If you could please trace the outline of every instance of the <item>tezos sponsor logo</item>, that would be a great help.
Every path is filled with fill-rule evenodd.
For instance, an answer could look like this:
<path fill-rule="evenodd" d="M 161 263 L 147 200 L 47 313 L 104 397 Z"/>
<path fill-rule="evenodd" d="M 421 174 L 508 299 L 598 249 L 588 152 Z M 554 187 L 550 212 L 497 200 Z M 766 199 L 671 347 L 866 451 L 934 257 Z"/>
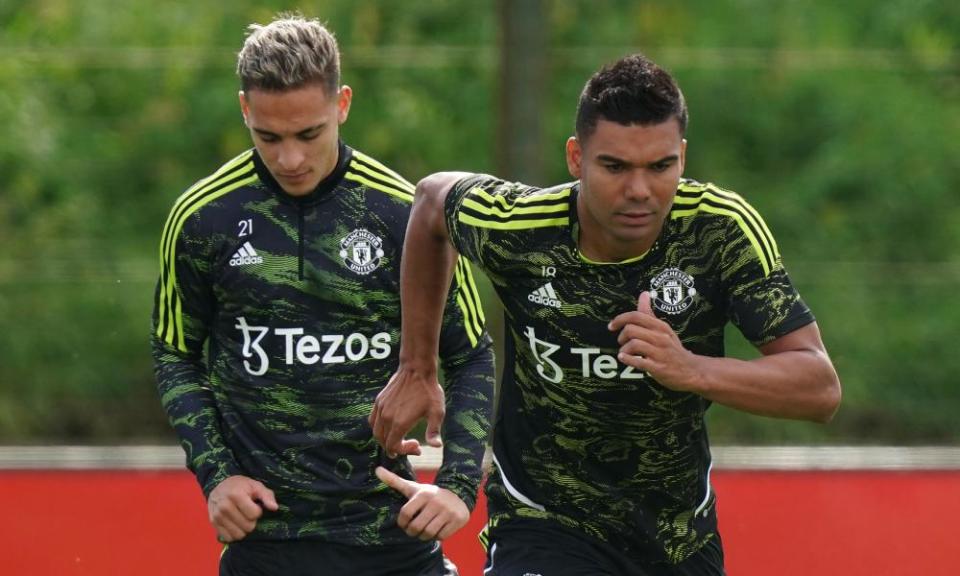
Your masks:
<path fill-rule="evenodd" d="M 538 338 L 533 327 L 527 325 L 525 332 L 533 359 L 536 363 L 537 373 L 544 379 L 555 384 L 560 383 L 564 378 L 565 371 L 552 357 L 555 353 L 560 352 L 560 356 L 571 356 L 579 360 L 579 375 L 584 378 L 598 378 L 606 380 L 617 379 L 625 380 L 642 379 L 646 377 L 646 372 L 635 369 L 631 366 L 620 363 L 616 357 L 597 347 L 570 347 L 565 349 L 560 345 Z M 571 366 L 566 370 L 572 374 L 576 373 L 577 369 Z"/>
<path fill-rule="evenodd" d="M 391 354 L 391 335 L 386 332 L 381 332 L 369 337 L 360 333 L 344 334 L 325 334 L 317 336 L 306 334 L 303 328 L 295 328 L 276 328 L 272 330 L 273 335 L 283 338 L 283 360 L 286 365 L 292 365 L 298 362 L 307 365 L 312 365 L 319 362 L 323 364 L 335 364 L 361 360 L 367 357 L 382 360 Z M 251 375 L 260 376 L 266 373 L 270 366 L 270 358 L 260 343 L 271 331 L 269 327 L 249 325 L 244 317 L 237 317 L 235 328 L 241 331 L 243 337 L 242 354 L 244 358 L 244 367 Z"/>

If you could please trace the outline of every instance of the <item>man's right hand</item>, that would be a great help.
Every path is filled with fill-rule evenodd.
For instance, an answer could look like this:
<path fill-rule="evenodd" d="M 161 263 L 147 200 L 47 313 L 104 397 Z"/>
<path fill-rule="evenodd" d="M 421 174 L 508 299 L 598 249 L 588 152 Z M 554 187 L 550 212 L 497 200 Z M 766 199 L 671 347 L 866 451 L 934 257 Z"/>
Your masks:
<path fill-rule="evenodd" d="M 274 493 L 260 482 L 245 476 L 235 475 L 227 478 L 215 487 L 208 497 L 208 509 L 210 522 L 216 530 L 219 541 L 226 543 L 241 540 L 255 528 L 257 521 L 262 515 L 264 509 L 275 511 L 279 508 Z"/>
<path fill-rule="evenodd" d="M 374 436 L 392 459 L 399 454 L 411 455 L 420 454 L 420 446 L 418 441 L 405 439 L 405 435 L 422 416 L 427 418 L 426 441 L 428 445 L 436 447 L 443 446 L 440 431 L 445 412 L 444 392 L 438 381 L 436 372 L 419 371 L 407 369 L 401 366 L 378 395 L 368 420 L 373 430 Z"/>

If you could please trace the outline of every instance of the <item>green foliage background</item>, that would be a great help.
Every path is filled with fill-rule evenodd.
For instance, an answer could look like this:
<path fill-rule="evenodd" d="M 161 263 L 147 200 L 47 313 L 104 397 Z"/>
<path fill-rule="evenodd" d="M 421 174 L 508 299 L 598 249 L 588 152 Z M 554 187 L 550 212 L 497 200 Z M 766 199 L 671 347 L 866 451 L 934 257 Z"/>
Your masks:
<path fill-rule="evenodd" d="M 0 265 L 0 443 L 168 441 L 172 438 L 155 394 L 147 341 L 160 231 L 168 209 L 181 190 L 251 144 L 238 111 L 233 63 L 248 22 L 267 22 L 276 11 L 295 8 L 326 21 L 341 40 L 345 81 L 355 89 L 354 107 L 343 137 L 415 180 L 437 169 L 496 171 L 498 5 L 491 0 L 255 2 L 0 0 Z M 764 419 L 716 407 L 710 413 L 715 443 L 957 443 L 960 439 L 960 356 L 954 351 L 960 319 L 960 170 L 960 4 L 944 0 L 853 0 L 842 2 L 543 0 L 548 47 L 549 100 L 543 102 L 546 184 L 567 179 L 562 153 L 579 89 L 597 66 L 636 49 L 647 53 L 676 74 L 691 106 L 687 175 L 739 191 L 765 214 L 796 283 L 814 310 L 844 384 L 844 406 L 828 427 Z M 730 350 L 740 356 L 753 354 L 734 331 Z M 495 331 L 499 323 L 494 298 L 487 294 L 486 303 Z"/>

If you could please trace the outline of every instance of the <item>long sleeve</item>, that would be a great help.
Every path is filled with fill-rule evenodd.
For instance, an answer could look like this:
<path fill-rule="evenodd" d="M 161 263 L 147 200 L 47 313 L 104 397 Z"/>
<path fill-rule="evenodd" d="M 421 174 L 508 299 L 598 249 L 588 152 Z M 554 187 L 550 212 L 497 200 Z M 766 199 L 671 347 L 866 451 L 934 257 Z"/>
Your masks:
<path fill-rule="evenodd" d="M 444 444 L 443 463 L 437 475 L 436 484 L 455 493 L 472 509 L 475 503 L 483 472 L 482 461 L 491 425 L 495 376 L 493 351 L 491 341 L 484 328 L 484 317 L 475 283 L 467 261 L 460 257 L 457 262 L 454 282 L 446 304 L 440 347 L 441 367 L 443 371 L 447 413 L 443 431 Z"/>
<path fill-rule="evenodd" d="M 199 219 L 189 217 L 177 227 L 175 206 L 164 232 L 161 248 L 161 274 L 156 290 L 151 343 L 156 381 L 162 404 L 186 454 L 186 465 L 196 476 L 206 497 L 226 477 L 241 472 L 222 438 L 219 415 L 204 358 L 204 348 L 214 307 L 211 285 L 205 267 L 210 260 L 203 255 L 207 242 L 196 233 Z"/>

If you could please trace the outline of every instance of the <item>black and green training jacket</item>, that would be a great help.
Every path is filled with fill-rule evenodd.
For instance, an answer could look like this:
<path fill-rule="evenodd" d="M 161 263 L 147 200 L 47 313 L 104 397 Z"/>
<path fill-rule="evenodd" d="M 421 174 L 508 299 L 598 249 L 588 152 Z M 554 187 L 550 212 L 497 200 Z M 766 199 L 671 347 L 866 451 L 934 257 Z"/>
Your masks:
<path fill-rule="evenodd" d="M 155 371 L 161 399 L 205 495 L 227 476 L 241 474 L 258 480 L 274 491 L 281 510 L 264 513 L 250 539 L 312 538 L 357 545 L 401 543 L 411 541 L 394 523 L 404 499 L 381 483 L 372 472 L 381 463 L 412 479 L 409 462 L 388 460 L 372 437 L 367 418 L 376 396 L 397 366 L 400 328 L 400 257 L 414 188 L 408 181 L 367 155 L 341 144 L 336 169 L 309 195 L 297 198 L 284 194 L 254 149 L 243 153 L 186 191 L 174 204 L 163 230 L 160 248 L 161 272 L 156 292 L 152 337 Z M 439 353 L 445 377 L 447 412 L 444 431 L 444 460 L 435 483 L 456 493 L 471 507 L 475 503 L 493 396 L 493 355 L 473 277 L 465 261 L 458 262 L 446 307 Z"/>

